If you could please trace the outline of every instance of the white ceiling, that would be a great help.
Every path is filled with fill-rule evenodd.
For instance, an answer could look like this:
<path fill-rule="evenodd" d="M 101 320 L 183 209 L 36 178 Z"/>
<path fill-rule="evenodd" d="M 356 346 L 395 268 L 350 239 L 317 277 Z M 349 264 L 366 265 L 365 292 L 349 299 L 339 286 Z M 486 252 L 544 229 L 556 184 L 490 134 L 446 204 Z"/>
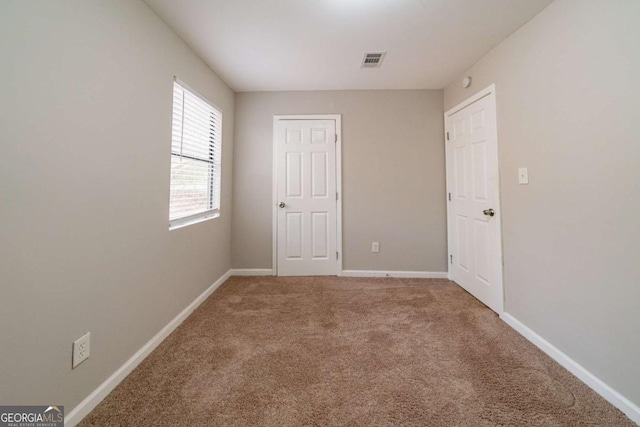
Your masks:
<path fill-rule="evenodd" d="M 326 90 L 339 89 L 441 89 L 491 49 L 546 7 L 553 0 L 179 0 L 144 0 L 153 9 L 236 91 Z M 360 69 L 363 53 L 388 51 L 381 68 Z"/>

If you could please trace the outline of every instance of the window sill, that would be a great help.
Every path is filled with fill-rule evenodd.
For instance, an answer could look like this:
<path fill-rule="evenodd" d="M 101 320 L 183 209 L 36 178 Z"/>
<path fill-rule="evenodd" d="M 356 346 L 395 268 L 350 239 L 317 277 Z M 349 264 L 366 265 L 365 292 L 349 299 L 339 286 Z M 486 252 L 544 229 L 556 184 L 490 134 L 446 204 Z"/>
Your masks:
<path fill-rule="evenodd" d="M 170 231 L 189 226 L 195 224 L 213 219 L 220 217 L 220 213 L 216 210 L 217 211 L 210 211 L 190 217 L 176 219 L 169 222 L 169 229 Z"/>

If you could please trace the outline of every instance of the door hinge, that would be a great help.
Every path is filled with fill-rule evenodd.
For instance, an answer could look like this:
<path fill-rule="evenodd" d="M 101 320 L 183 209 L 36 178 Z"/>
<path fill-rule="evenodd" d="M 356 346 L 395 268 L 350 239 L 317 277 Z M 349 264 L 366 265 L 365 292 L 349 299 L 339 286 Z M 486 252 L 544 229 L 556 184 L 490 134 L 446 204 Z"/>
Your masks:
<path fill-rule="evenodd" d="M 449 191 L 448 196 L 448 200 L 451 201 L 451 194 Z"/>
<path fill-rule="evenodd" d="M 450 255 L 450 264 L 452 264 L 453 255 Z"/>
<path fill-rule="evenodd" d="M 449 140 L 450 139 L 449 136 L 449 132 L 446 132 L 446 139 Z"/>
<path fill-rule="evenodd" d="M 339 260 L 339 253 L 337 250 L 336 255 L 336 260 Z"/>
<path fill-rule="evenodd" d="M 340 193 L 336 192 L 336 200 L 339 200 L 339 194 Z"/>
<path fill-rule="evenodd" d="M 334 143 L 337 143 L 338 138 L 337 135 L 338 134 L 334 134 L 335 139 Z"/>

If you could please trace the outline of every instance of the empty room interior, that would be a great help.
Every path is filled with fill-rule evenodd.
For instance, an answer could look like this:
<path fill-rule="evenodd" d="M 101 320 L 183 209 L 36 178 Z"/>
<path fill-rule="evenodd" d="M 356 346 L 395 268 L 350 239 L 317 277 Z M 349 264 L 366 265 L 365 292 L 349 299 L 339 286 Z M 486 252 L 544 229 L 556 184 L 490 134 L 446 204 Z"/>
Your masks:
<path fill-rule="evenodd" d="M 60 426 L 198 426 L 387 426 L 631 426 L 640 424 L 640 139 L 629 135 L 640 119 L 640 1 L 634 0 L 50 0 L 0 0 L 0 163 L 0 425 L 18 425 L 33 414 Z"/>

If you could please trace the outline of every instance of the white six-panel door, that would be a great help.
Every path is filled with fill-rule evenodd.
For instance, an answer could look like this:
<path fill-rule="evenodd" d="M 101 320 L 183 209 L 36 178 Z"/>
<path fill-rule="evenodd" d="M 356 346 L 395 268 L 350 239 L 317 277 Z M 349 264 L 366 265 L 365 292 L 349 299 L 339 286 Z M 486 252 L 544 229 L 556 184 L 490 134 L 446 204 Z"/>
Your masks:
<path fill-rule="evenodd" d="M 450 278 L 497 313 L 501 313 L 503 308 L 501 241 L 499 194 L 495 91 L 492 87 L 477 96 L 479 99 L 445 114 L 448 200 L 448 215 Z"/>
<path fill-rule="evenodd" d="M 336 120 L 277 120 L 275 123 L 276 199 L 277 206 L 277 274 L 282 276 L 327 275 L 337 275 L 337 210 L 336 169 Z"/>

